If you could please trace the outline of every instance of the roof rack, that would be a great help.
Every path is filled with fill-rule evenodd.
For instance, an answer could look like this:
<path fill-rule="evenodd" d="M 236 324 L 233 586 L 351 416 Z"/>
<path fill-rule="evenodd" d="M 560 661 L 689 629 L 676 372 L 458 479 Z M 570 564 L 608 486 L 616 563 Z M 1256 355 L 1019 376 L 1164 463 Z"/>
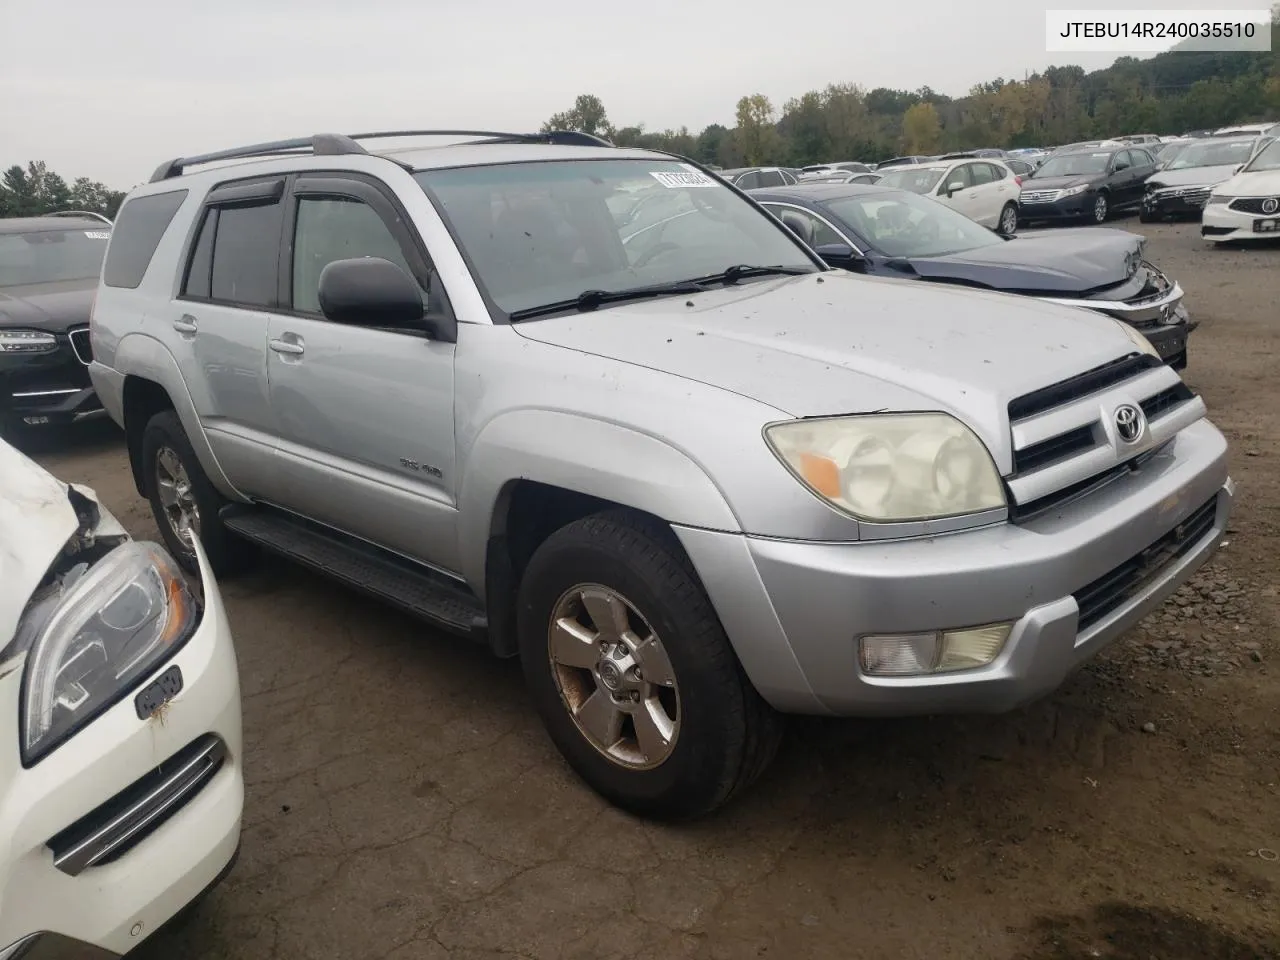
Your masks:
<path fill-rule="evenodd" d="M 41 215 L 48 217 L 75 218 L 89 218 L 96 219 L 107 224 L 112 224 L 111 220 L 103 214 L 94 211 L 72 210 L 60 211 L 51 212 Z"/>
<path fill-rule="evenodd" d="M 487 143 L 546 143 L 555 145 L 598 146 L 613 147 L 612 143 L 599 137 L 578 131 L 556 130 L 543 133 L 526 134 L 492 131 L 462 130 L 409 130 L 368 132 L 349 135 L 333 134 L 317 134 L 310 137 L 261 143 L 189 157 L 177 158 L 160 165 L 149 181 L 154 183 L 182 175 L 186 167 L 227 160 L 296 155 L 357 155 L 370 153 L 358 141 L 362 140 L 416 137 L 462 137 Z"/>

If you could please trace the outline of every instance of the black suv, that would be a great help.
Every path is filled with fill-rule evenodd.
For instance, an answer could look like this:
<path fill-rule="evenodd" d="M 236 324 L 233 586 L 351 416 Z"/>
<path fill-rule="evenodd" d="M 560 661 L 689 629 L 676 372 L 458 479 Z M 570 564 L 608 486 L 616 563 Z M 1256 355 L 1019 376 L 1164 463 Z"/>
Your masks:
<path fill-rule="evenodd" d="M 96 214 L 61 214 L 46 217 L 0 219 L 0 433 L 7 434 L 20 427 L 65 423 L 104 413 L 88 377 L 87 367 L 91 359 L 88 322 L 112 224 Z"/>
<path fill-rule="evenodd" d="M 1135 208 L 1141 204 L 1146 182 L 1156 171 L 1156 162 L 1152 154 L 1142 147 L 1130 145 L 1100 145 L 1055 152 L 1028 178 L 1022 182 L 1019 217 L 1021 223 L 1043 220 L 1084 220 L 1099 224 L 1104 223 L 1113 212 Z"/>

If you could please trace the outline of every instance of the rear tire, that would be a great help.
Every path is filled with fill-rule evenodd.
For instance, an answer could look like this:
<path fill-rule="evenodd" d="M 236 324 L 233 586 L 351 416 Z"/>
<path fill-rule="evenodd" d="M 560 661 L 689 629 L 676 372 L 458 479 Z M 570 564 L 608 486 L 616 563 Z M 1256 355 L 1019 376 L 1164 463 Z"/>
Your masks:
<path fill-rule="evenodd" d="M 194 549 L 181 532 L 185 512 L 186 528 L 195 527 L 215 577 L 228 576 L 240 571 L 251 561 L 253 553 L 251 545 L 233 536 L 220 522 L 219 511 L 227 502 L 212 485 L 200 464 L 175 411 L 167 410 L 153 415 L 144 429 L 142 440 L 142 465 L 145 493 L 151 505 L 154 520 L 168 549 L 184 568 L 193 573 L 199 572 Z"/>
<path fill-rule="evenodd" d="M 611 511 L 582 519 L 557 530 L 534 553 L 519 585 L 517 623 L 522 666 L 534 703 L 553 741 L 577 775 L 610 802 L 637 815 L 662 819 L 691 819 L 715 809 L 753 782 L 772 760 L 782 736 L 782 718 L 766 704 L 748 681 L 693 567 L 666 527 L 624 511 Z M 642 737 L 640 728 L 654 729 L 653 715 L 664 725 L 662 738 Z"/>
<path fill-rule="evenodd" d="M 997 232 L 1004 236 L 1015 236 L 1018 226 L 1018 214 L 1017 205 L 1011 202 L 1006 204 L 1002 210 L 998 220 L 997 228 Z"/>

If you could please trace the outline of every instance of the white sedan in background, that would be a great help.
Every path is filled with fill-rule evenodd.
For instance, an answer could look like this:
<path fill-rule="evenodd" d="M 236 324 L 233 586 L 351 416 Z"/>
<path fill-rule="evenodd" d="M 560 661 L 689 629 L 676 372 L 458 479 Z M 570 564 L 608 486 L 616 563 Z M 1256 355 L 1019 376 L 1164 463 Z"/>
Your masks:
<path fill-rule="evenodd" d="M 884 171 L 877 185 L 907 190 L 931 197 L 981 224 L 1008 236 L 1016 232 L 1022 179 L 1001 161 L 985 158 L 958 158 L 890 168 Z"/>
<path fill-rule="evenodd" d="M 162 546 L 132 540 L 87 487 L 64 484 L 0 440 L 0 742 L 0 828 L 0 958 L 112 958 L 131 950 L 224 876 L 238 851 L 244 790 L 241 762 L 241 710 L 236 658 L 223 605 L 200 546 L 195 547 L 203 584 L 191 584 Z"/>
<path fill-rule="evenodd" d="M 1275 239 L 1280 238 L 1280 140 L 1273 140 L 1262 149 L 1231 178 L 1215 187 L 1204 208 L 1201 231 L 1203 238 L 1214 242 Z"/>

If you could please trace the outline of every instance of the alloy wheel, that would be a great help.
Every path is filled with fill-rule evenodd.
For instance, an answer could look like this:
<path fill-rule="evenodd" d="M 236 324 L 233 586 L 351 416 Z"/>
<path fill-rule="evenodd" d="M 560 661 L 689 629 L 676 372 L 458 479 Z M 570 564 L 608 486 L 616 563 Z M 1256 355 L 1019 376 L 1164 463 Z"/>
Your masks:
<path fill-rule="evenodd" d="M 177 453 L 170 446 L 162 446 L 156 453 L 155 464 L 156 489 L 166 518 L 174 534 L 182 541 L 190 542 L 200 531 L 200 515 L 189 476 Z"/>
<path fill-rule="evenodd" d="M 672 755 L 680 730 L 680 699 L 675 673 L 661 640 L 633 603 L 613 589 L 597 584 L 579 584 L 566 591 L 555 604 L 548 628 L 548 655 L 557 689 L 579 732 L 594 748 L 618 766 L 634 771 L 658 767 Z"/>

